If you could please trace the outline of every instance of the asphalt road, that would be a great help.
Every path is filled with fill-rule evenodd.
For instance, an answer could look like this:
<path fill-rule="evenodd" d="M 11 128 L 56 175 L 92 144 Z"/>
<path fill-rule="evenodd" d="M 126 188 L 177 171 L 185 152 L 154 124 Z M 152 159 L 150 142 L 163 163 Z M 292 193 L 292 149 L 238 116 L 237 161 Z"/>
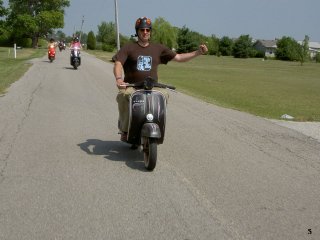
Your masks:
<path fill-rule="evenodd" d="M 295 131 L 258 117 L 208 104 L 180 93 L 171 93 L 168 108 L 166 140 L 158 149 L 159 153 L 156 169 L 152 172 L 145 171 L 140 151 L 130 150 L 128 145 L 119 141 L 117 130 L 117 108 L 115 97 L 117 92 L 112 72 L 112 64 L 103 62 L 85 53 L 82 56 L 82 65 L 74 71 L 69 64 L 69 51 L 58 52 L 56 61 L 49 63 L 45 57 L 34 61 L 34 65 L 20 80 L 13 84 L 5 95 L 0 98 L 0 240 L 25 239 L 35 240 L 52 239 L 166 239 L 192 240 L 197 239 L 250 239 L 255 240 L 286 239 L 295 240 L 320 238 L 320 142 Z"/>

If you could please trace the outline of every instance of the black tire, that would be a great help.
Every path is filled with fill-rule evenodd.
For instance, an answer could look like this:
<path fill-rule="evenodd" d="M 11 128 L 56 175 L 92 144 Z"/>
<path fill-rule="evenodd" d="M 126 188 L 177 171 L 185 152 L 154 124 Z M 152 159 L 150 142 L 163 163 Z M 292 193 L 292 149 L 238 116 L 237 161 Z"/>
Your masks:
<path fill-rule="evenodd" d="M 144 157 L 144 161 L 146 169 L 150 171 L 154 170 L 157 160 L 157 143 L 156 139 L 152 138 L 145 138 L 145 141 L 143 147 Z"/>
<path fill-rule="evenodd" d="M 79 65 L 79 63 L 77 59 L 75 60 L 74 61 L 74 65 L 73 66 L 75 70 L 76 68 L 76 71 Z"/>

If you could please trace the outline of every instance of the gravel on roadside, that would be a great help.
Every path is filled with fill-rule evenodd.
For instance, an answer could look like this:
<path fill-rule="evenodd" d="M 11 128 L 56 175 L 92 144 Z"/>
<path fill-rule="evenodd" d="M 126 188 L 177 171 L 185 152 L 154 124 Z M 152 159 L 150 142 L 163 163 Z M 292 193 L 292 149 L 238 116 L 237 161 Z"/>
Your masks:
<path fill-rule="evenodd" d="M 320 122 L 297 122 L 281 120 L 272 120 L 268 119 L 271 121 L 281 126 L 283 126 L 292 129 L 301 133 L 305 135 L 313 138 L 320 142 Z"/>

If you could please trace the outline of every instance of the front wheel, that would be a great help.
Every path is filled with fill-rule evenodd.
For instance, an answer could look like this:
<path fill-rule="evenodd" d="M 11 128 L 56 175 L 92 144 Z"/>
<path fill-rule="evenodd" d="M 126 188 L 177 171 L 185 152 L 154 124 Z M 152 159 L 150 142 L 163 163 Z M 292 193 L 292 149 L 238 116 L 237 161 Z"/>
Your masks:
<path fill-rule="evenodd" d="M 150 170 L 151 171 L 155 168 L 157 160 L 157 142 L 155 138 L 150 138 L 146 137 L 144 140 L 143 148 L 144 156 L 144 161 L 146 169 Z"/>
<path fill-rule="evenodd" d="M 76 71 L 79 65 L 79 63 L 78 59 L 75 59 L 73 65 L 73 66 Z"/>

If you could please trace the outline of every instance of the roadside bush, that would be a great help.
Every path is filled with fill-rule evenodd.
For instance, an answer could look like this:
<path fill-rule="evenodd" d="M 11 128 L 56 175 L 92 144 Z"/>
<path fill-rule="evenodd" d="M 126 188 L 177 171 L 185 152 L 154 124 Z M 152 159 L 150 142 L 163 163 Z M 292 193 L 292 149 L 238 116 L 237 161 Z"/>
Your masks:
<path fill-rule="evenodd" d="M 95 50 L 97 46 L 96 42 L 96 38 L 93 32 L 91 31 L 90 31 L 87 38 L 87 49 L 91 50 Z"/>
<path fill-rule="evenodd" d="M 318 63 L 320 63 L 320 53 L 318 52 L 315 57 L 315 61 Z"/>
<path fill-rule="evenodd" d="M 265 58 L 265 53 L 261 51 L 256 51 L 255 54 L 255 56 L 253 57 L 258 58 Z"/>
<path fill-rule="evenodd" d="M 17 43 L 17 46 L 25 48 L 31 48 L 32 46 L 32 39 L 30 38 L 20 38 L 22 39 L 18 39 L 16 45 Z"/>
<path fill-rule="evenodd" d="M 0 46 L 8 46 L 12 45 L 10 43 L 10 35 L 7 31 L 3 31 L 0 35 Z"/>
<path fill-rule="evenodd" d="M 107 44 L 103 44 L 102 46 L 102 50 L 105 51 L 109 52 L 113 52 L 114 48 L 113 46 Z"/>
<path fill-rule="evenodd" d="M 277 41 L 277 48 L 275 53 L 276 59 L 280 60 L 291 61 L 299 61 L 299 54 L 298 49 L 301 48 L 301 47 L 298 42 L 291 37 L 285 37 L 286 36 L 283 37 Z"/>
<path fill-rule="evenodd" d="M 41 38 L 41 39 L 38 40 L 38 48 L 47 48 L 48 43 L 47 40 Z"/>
<path fill-rule="evenodd" d="M 235 41 L 233 49 L 233 54 L 235 58 L 246 58 L 255 56 L 255 51 L 257 51 L 252 48 L 252 38 L 248 35 L 242 35 Z"/>
<path fill-rule="evenodd" d="M 102 43 L 101 42 L 97 42 L 96 45 L 95 51 L 96 50 L 102 50 Z"/>

